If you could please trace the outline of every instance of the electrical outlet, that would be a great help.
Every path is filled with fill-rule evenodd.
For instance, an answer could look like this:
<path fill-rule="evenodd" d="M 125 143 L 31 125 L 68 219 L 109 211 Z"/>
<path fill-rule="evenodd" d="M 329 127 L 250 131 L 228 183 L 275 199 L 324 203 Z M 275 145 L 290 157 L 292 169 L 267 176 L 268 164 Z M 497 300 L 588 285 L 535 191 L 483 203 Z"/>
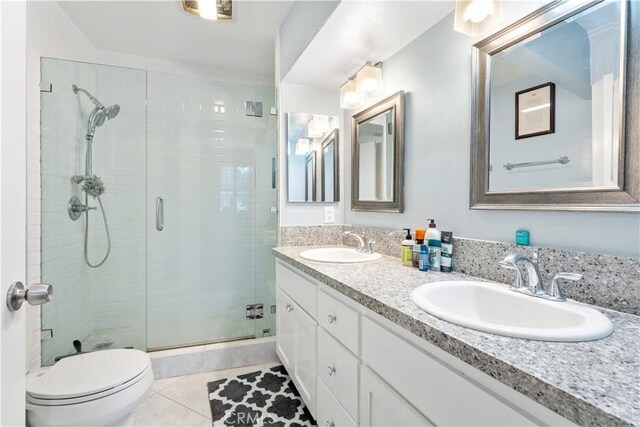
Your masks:
<path fill-rule="evenodd" d="M 335 208 L 332 206 L 327 206 L 325 207 L 324 208 L 324 222 L 327 223 L 335 223 Z"/>

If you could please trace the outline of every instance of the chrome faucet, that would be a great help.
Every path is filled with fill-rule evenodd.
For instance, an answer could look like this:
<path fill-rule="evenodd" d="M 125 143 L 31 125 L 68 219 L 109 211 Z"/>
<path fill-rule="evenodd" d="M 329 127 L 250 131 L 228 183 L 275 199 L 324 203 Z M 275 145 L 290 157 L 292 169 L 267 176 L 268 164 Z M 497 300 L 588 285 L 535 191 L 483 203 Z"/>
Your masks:
<path fill-rule="evenodd" d="M 375 241 L 367 241 L 365 237 L 351 231 L 345 231 L 343 236 L 352 237 L 358 240 L 358 247 L 356 250 L 359 252 L 369 254 L 373 254 L 374 252 L 372 248 L 372 244 L 375 244 Z"/>
<path fill-rule="evenodd" d="M 542 277 L 539 268 L 538 257 L 538 253 L 534 251 L 533 260 L 521 254 L 511 254 L 499 263 L 504 268 L 516 271 L 516 278 L 514 283 L 510 289 L 514 291 L 537 297 L 555 301 L 567 301 L 562 293 L 557 283 L 558 279 L 579 280 L 583 277 L 581 274 L 571 273 L 556 273 L 551 279 L 547 287 L 544 286 Z M 521 270 L 517 263 L 523 263 L 527 271 L 527 282 L 525 283 Z"/>

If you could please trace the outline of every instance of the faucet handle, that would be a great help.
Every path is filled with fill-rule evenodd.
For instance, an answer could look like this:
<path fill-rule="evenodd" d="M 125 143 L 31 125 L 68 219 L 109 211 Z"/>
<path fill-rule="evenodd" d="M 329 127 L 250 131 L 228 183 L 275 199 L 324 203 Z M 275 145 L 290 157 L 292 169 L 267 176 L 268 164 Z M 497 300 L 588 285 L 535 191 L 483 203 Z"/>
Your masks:
<path fill-rule="evenodd" d="M 556 301 L 566 301 L 566 298 L 564 296 L 557 283 L 558 279 L 563 279 L 575 281 L 583 279 L 583 275 L 575 273 L 561 272 L 553 275 L 551 279 L 547 293 L 545 297 L 548 299 Z"/>
<path fill-rule="evenodd" d="M 515 262 L 511 259 L 508 260 L 509 256 L 504 260 L 500 261 L 500 266 L 506 269 L 513 270 L 516 272 L 515 282 L 510 286 L 515 289 L 522 289 L 526 288 L 521 270 L 517 266 Z"/>

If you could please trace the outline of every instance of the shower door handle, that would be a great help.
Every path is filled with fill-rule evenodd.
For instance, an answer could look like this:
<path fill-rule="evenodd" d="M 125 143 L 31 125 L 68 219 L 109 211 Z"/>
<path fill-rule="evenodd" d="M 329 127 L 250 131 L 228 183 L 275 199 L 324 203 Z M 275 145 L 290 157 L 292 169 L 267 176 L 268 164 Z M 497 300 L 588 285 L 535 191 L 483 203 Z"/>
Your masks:
<path fill-rule="evenodd" d="M 164 227 L 164 202 L 162 197 L 157 197 L 156 200 L 156 230 L 158 231 L 162 231 Z"/>

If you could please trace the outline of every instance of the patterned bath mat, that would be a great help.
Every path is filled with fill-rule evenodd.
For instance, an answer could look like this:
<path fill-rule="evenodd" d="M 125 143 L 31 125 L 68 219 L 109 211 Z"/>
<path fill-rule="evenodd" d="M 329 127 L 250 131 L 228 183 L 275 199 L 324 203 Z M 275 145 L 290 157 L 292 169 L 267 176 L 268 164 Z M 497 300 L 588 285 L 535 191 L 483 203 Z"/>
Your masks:
<path fill-rule="evenodd" d="M 301 426 L 315 426 L 316 424 L 301 398 L 290 377 L 282 365 L 271 368 L 208 383 L 209 398 L 213 424 L 217 426 Z"/>

